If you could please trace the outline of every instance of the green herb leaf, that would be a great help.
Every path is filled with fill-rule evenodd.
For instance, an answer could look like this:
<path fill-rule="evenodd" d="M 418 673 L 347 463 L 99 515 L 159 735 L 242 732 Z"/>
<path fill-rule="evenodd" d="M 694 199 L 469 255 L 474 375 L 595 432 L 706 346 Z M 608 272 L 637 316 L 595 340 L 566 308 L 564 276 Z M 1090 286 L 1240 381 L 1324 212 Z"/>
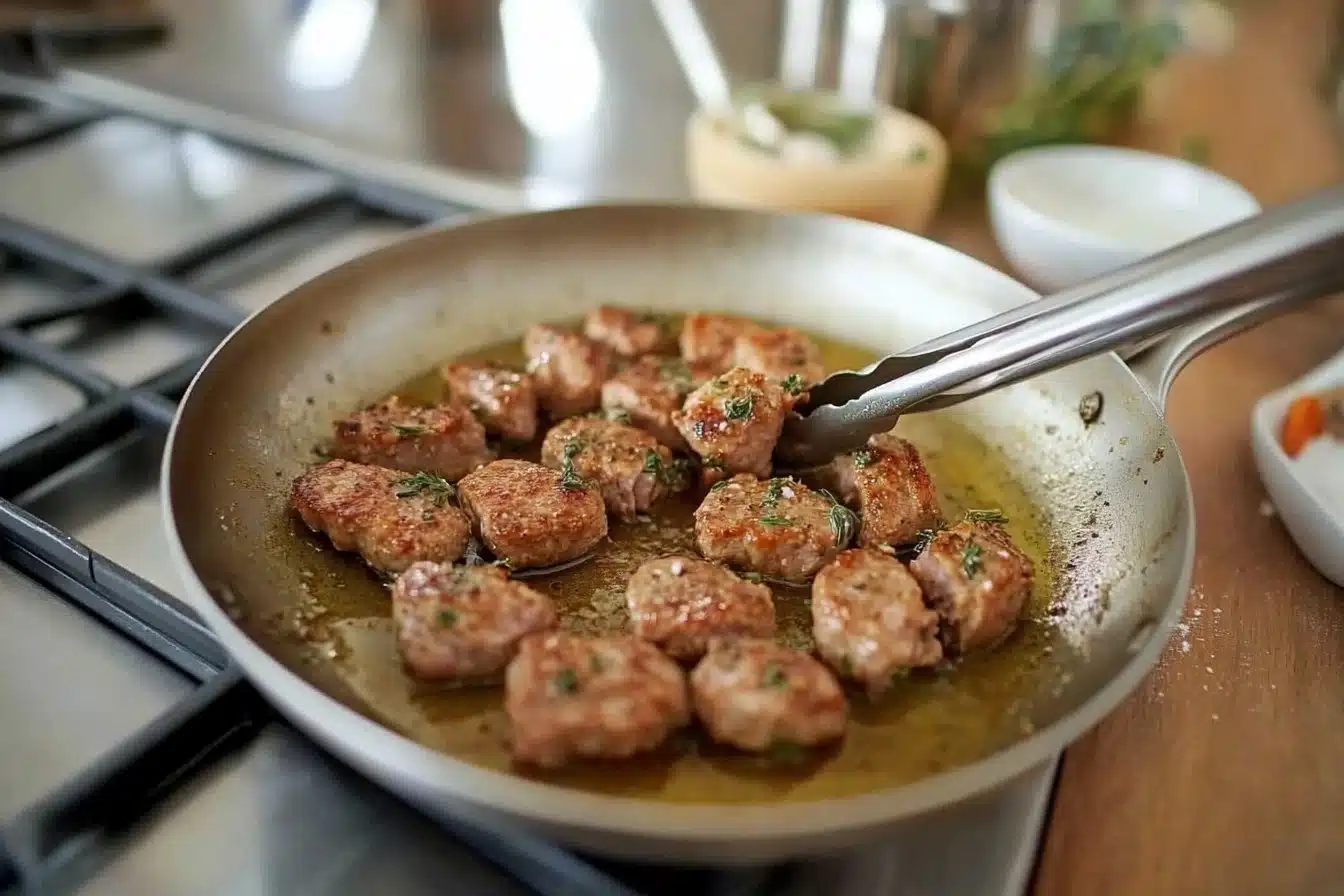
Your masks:
<path fill-rule="evenodd" d="M 874 454 L 871 449 L 863 448 L 853 452 L 852 457 L 856 468 L 862 469 L 870 465 L 874 459 Z"/>
<path fill-rule="evenodd" d="M 919 164 L 925 162 L 928 158 L 928 152 L 927 148 L 921 145 L 917 145 L 912 147 L 906 158 L 907 163 L 912 164 Z"/>
<path fill-rule="evenodd" d="M 801 394 L 805 389 L 805 385 L 800 374 L 795 372 L 790 374 L 781 381 L 780 385 L 783 390 L 789 394 L 795 396 Z"/>
<path fill-rule="evenodd" d="M 777 477 L 769 480 L 767 484 L 765 493 L 762 502 L 762 507 L 768 510 L 774 508 L 782 496 L 783 489 L 789 480 Z"/>
<path fill-rule="evenodd" d="M 962 554 L 962 570 L 968 578 L 974 578 L 981 568 L 981 556 L 984 550 L 976 543 L 972 541 L 967 543 Z"/>
<path fill-rule="evenodd" d="M 405 424 L 391 423 L 390 426 L 398 435 L 412 437 L 423 435 L 427 433 L 428 429 L 426 426 L 417 424 Z"/>
<path fill-rule="evenodd" d="M 1007 523 L 1009 519 L 1002 510 L 995 508 L 993 509 L 972 509 L 965 512 L 966 519 L 971 521 L 978 522 Z"/>
<path fill-rule="evenodd" d="M 437 616 L 438 625 L 444 628 L 451 628 L 455 626 L 458 620 L 458 613 L 454 610 L 450 608 L 446 608 L 440 610 Z"/>
<path fill-rule="evenodd" d="M 576 671 L 571 668 L 562 668 L 552 679 L 551 684 L 556 693 L 568 695 L 576 693 L 579 689 L 579 680 Z"/>
<path fill-rule="evenodd" d="M 753 408 L 753 399 L 749 396 L 743 396 L 728 399 L 724 404 L 724 412 L 727 420 L 745 420 L 751 416 Z"/>
<path fill-rule="evenodd" d="M 569 438 L 564 444 L 563 449 L 563 455 L 565 459 L 572 459 L 584 450 L 588 444 L 586 440 L 577 436 Z"/>
<path fill-rule="evenodd" d="M 715 482 L 709 489 L 711 492 L 720 489 L 729 485 L 731 480 L 725 479 Z"/>
<path fill-rule="evenodd" d="M 781 527 L 794 525 L 791 520 L 771 513 L 760 517 L 758 521 L 762 524 L 771 527 Z"/>
<path fill-rule="evenodd" d="M 660 476 L 665 468 L 662 460 L 656 450 L 652 449 L 648 449 L 646 453 L 645 459 L 643 467 L 643 472 Z"/>
<path fill-rule="evenodd" d="M 859 528 L 859 520 L 856 514 L 837 500 L 829 491 L 824 490 L 820 492 L 832 503 L 828 513 L 828 519 L 837 549 L 844 549 L 852 542 Z"/>
<path fill-rule="evenodd" d="M 455 495 L 455 490 L 452 484 L 442 477 L 426 472 L 420 472 L 413 475 L 399 479 L 394 483 L 395 495 L 399 498 L 405 498 L 423 495 L 432 499 L 437 504 L 441 506 Z"/>
<path fill-rule="evenodd" d="M 777 689 L 783 689 L 788 687 L 788 678 L 786 673 L 783 668 L 776 664 L 772 663 L 767 665 L 764 671 L 762 682 L 765 687 Z"/>
<path fill-rule="evenodd" d="M 575 470 L 573 463 L 572 458 L 566 457 L 561 469 L 561 487 L 567 490 L 580 490 L 585 489 L 588 485 L 588 481 Z"/>

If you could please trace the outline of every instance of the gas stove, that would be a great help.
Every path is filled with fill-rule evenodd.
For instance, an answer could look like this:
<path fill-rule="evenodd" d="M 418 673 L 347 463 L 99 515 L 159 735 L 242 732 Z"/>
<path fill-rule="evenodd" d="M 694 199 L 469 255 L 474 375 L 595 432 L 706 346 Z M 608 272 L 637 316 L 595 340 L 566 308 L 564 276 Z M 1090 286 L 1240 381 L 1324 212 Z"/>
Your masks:
<path fill-rule="evenodd" d="M 504 195 L 429 169 L 395 168 L 304 139 L 130 91 L 121 96 L 0 75 L 0 621 L 0 892 L 307 894 L 381 893 L 534 894 L 788 893 L 802 896 L 888 893 L 1018 894 L 1027 887 L 1053 778 L 1053 766 L 962 810 L 955 841 L 931 836 L 884 843 L 856 853 L 769 868 L 721 870 L 634 866 L 577 855 L 520 831 L 474 828 L 452 818 L 427 816 L 361 779 L 280 719 L 246 682 L 190 607 L 168 562 L 156 480 L 163 442 L 178 400 L 211 348 L 246 315 L 319 272 L 411 229 L 509 205 Z"/>

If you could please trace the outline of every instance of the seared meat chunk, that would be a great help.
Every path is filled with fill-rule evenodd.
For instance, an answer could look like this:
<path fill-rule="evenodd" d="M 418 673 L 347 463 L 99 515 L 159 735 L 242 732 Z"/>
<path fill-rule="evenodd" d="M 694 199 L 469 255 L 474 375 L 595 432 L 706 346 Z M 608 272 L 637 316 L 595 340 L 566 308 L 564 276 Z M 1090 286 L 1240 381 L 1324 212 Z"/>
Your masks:
<path fill-rule="evenodd" d="M 685 475 L 676 462 L 671 451 L 643 430 L 596 416 L 573 417 L 556 425 L 546 434 L 541 451 L 541 461 L 546 466 L 559 471 L 571 470 L 579 476 L 596 484 L 608 510 L 617 519 L 629 521 L 669 493 L 680 488 Z"/>
<path fill-rule="evenodd" d="M 658 321 L 652 316 L 613 306 L 603 306 L 587 314 L 584 323 L 584 334 L 589 340 L 606 346 L 619 356 L 631 358 L 657 350 L 662 339 L 662 332 Z"/>
<path fill-rule="evenodd" d="M 396 579 L 392 591 L 392 612 L 399 651 L 409 672 L 416 678 L 427 680 L 476 679 L 501 673 L 516 653 L 519 640 L 527 634 L 553 628 L 557 617 L 550 598 L 519 582 L 511 581 L 506 571 L 498 566 L 456 566 L 446 563 L 420 562 L 411 566 Z"/>
<path fill-rule="evenodd" d="M 741 368 L 735 368 L 699 387 L 687 398 L 682 411 L 673 415 L 673 422 L 692 449 L 703 459 L 706 470 L 715 481 L 723 474 L 746 472 L 762 477 L 769 476 L 772 454 L 784 422 L 786 398 L 781 386 L 763 374 Z"/>
<path fill-rule="evenodd" d="M 635 636 L 658 645 L 668 655 L 680 660 L 696 660 L 706 652 L 710 638 L 717 636 L 752 636 L 768 638 L 772 636 L 775 622 L 773 599 L 769 587 L 744 581 L 722 566 L 697 559 L 682 557 L 666 557 L 644 563 L 628 581 L 626 598 Z"/>
<path fill-rule="evenodd" d="M 704 557 L 782 580 L 805 581 L 834 558 L 845 546 L 853 530 L 853 514 L 821 494 L 790 478 L 774 478 L 764 482 L 742 473 L 713 487 L 695 512 L 696 545 Z"/>
<path fill-rule="evenodd" d="M 858 510 L 862 520 L 857 544 L 867 547 L 908 543 L 917 539 L 920 531 L 935 529 L 941 520 L 937 490 L 916 448 L 909 442 L 890 432 L 870 437 L 867 447 L 835 459 L 829 474 L 843 500 Z"/>
<path fill-rule="evenodd" d="M 549 768 L 558 767 L 575 758 L 623 758 L 657 747 L 672 732 L 688 724 L 690 714 L 684 674 L 678 665 L 649 644 L 627 635 L 587 636 L 558 631 L 526 636 L 506 673 L 505 709 L 512 726 L 512 750 L 515 760 Z"/>
<path fill-rule="evenodd" d="M 293 483 L 290 504 L 312 530 L 326 534 L 338 551 L 357 551 L 372 568 L 396 573 L 422 560 L 450 562 L 462 556 L 470 535 L 470 524 L 462 511 L 449 503 L 454 489 L 445 479 L 425 473 L 415 475 L 338 459 L 329 461 L 304 473 Z"/>
<path fill-rule="evenodd" d="M 847 718 L 847 704 L 841 687 L 828 669 L 811 656 L 764 639 L 726 638 L 713 640 L 708 652 L 690 675 L 693 709 L 711 736 L 717 741 L 749 751 L 762 751 L 775 747 L 816 745 L 843 737 Z"/>
<path fill-rule="evenodd" d="M 948 653 L 955 654 L 995 645 L 1011 633 L 1031 592 L 1034 568 L 1029 558 L 1014 545 L 1008 533 L 995 523 L 964 521 L 937 535 L 911 564 L 911 572 L 923 590 L 925 599 L 942 620 L 941 638 Z"/>
<path fill-rule="evenodd" d="M 857 549 L 845 551 L 817 575 L 812 587 L 813 632 L 818 651 L 836 671 L 863 684 L 874 698 L 885 691 L 894 678 L 913 667 L 934 665 L 942 659 L 942 648 L 938 638 L 939 620 L 937 614 L 925 606 L 919 585 L 901 562 L 875 549 Z"/>
<path fill-rule="evenodd" d="M 440 367 L 440 375 L 455 402 L 469 407 L 488 431 L 515 442 L 529 442 L 534 438 L 537 426 L 537 395 L 531 376 L 488 362 L 450 363 Z"/>
<path fill-rule="evenodd" d="M 332 456 L 360 463 L 413 472 L 426 471 L 454 481 L 491 459 L 484 428 L 466 406 L 452 403 L 431 407 L 420 407 L 408 404 L 394 396 L 353 413 L 335 424 L 335 435 L 330 449 Z"/>
<path fill-rule="evenodd" d="M 707 365 L 716 372 L 725 370 L 732 366 L 736 341 L 739 335 L 756 329 L 758 325 L 744 318 L 726 315 L 707 313 L 691 313 L 685 318 L 679 340 L 681 356 L 687 363 Z"/>
<path fill-rule="evenodd" d="M 651 356 L 646 356 L 617 373 L 602 385 L 601 403 L 609 418 L 622 419 L 644 430 L 672 449 L 689 451 L 687 444 L 673 422 L 673 415 L 680 411 L 687 395 L 710 378 L 711 372 L 703 365 L 692 365 L 680 359 Z"/>
<path fill-rule="evenodd" d="M 608 363 L 606 354 L 601 347 L 580 335 L 552 325 L 540 324 L 530 327 L 524 335 L 523 344 L 541 405 L 554 420 L 593 410 L 599 405 L 601 386 L 607 375 Z"/>
<path fill-rule="evenodd" d="M 464 478 L 458 487 L 461 503 L 483 543 L 499 558 L 515 569 L 551 566 L 584 556 L 607 535 L 607 519 L 600 493 L 593 484 L 527 461 L 504 459 L 488 464 Z"/>
<path fill-rule="evenodd" d="M 758 326 L 738 335 L 734 343 L 733 364 L 757 371 L 784 384 L 790 394 L 797 395 L 824 378 L 825 372 L 819 349 L 811 339 L 799 330 L 789 327 L 766 328 Z"/>

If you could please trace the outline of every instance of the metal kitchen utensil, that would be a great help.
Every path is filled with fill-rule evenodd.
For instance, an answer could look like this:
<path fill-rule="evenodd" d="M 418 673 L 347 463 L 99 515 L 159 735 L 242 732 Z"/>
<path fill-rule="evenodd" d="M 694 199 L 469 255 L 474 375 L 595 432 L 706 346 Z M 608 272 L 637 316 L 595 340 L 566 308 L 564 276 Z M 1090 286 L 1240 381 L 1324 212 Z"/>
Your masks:
<path fill-rule="evenodd" d="M 861 371 L 836 373 L 812 389 L 804 416 L 789 419 L 775 454 L 791 466 L 812 466 L 863 444 L 868 437 L 891 428 L 902 413 L 948 407 L 1084 358 L 1157 336 L 1221 310 L 1239 306 L 1236 322 L 1246 327 L 1285 305 L 1311 300 L 1344 288 L 1344 187 L 1336 187 L 1290 204 L 1278 207 L 1042 301 L 997 316 L 880 361 Z"/>

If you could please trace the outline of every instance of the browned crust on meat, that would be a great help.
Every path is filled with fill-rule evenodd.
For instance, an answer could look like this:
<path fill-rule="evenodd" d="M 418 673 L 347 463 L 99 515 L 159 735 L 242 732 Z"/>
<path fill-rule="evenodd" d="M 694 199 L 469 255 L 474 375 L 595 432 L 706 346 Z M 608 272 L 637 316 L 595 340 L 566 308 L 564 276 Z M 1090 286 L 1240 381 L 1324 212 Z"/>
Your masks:
<path fill-rule="evenodd" d="M 626 593 L 632 628 L 637 637 L 658 645 L 668 655 L 683 661 L 698 659 L 707 650 L 710 639 L 717 636 L 742 636 L 771 637 L 775 623 L 773 598 L 769 587 L 742 580 L 722 566 L 689 557 L 664 557 L 641 564 L 629 580 Z"/>
<path fill-rule="evenodd" d="M 330 447 L 330 455 L 346 460 L 411 472 L 427 471 L 454 481 L 491 458 L 484 429 L 465 405 L 450 403 L 429 407 L 412 405 L 393 396 L 352 413 L 334 424 L 334 437 Z"/>
<path fill-rule="evenodd" d="M 411 493 L 401 484 L 408 479 L 407 473 L 336 459 L 312 469 L 297 478 L 292 486 L 290 504 L 310 529 L 326 534 L 338 550 L 358 552 L 372 567 L 395 573 L 420 560 L 454 561 L 463 555 L 470 533 L 469 523 L 462 511 L 448 503 L 448 493 L 428 490 Z"/>

